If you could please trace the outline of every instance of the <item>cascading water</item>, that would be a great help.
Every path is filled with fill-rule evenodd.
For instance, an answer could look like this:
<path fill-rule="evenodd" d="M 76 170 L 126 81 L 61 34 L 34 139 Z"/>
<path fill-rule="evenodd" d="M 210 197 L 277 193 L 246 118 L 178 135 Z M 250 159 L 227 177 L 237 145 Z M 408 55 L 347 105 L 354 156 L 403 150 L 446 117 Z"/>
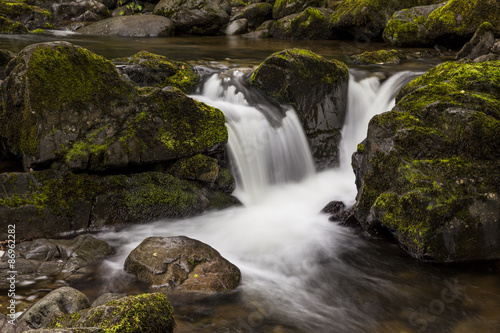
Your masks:
<path fill-rule="evenodd" d="M 249 331 L 244 328 L 257 329 L 268 321 L 286 324 L 290 331 L 321 332 L 372 332 L 373 324 L 381 320 L 391 320 L 395 310 L 412 301 L 413 294 L 398 290 L 409 282 L 403 273 L 400 277 L 392 273 L 395 267 L 404 273 L 413 269 L 403 260 L 393 259 L 391 266 L 383 259 L 374 264 L 375 257 L 368 258 L 361 254 L 379 250 L 372 243 L 369 249 L 365 242 L 350 230 L 328 221 L 327 217 L 319 212 L 330 200 L 338 200 L 353 205 L 356 192 L 353 173 L 348 167 L 351 154 L 366 135 L 367 122 L 374 114 L 389 110 L 394 102 L 395 94 L 415 73 L 403 72 L 393 76 L 381 84 L 375 76 L 357 82 L 352 76 L 349 85 L 349 103 L 341 150 L 342 167 L 314 175 L 312 161 L 301 127 L 293 110 L 289 110 L 272 121 L 248 102 L 245 93 L 229 82 L 242 75 L 227 79 L 216 73 L 203 85 L 203 94 L 192 97 L 221 109 L 226 115 L 229 138 L 230 156 L 238 177 L 238 190 L 235 194 L 247 205 L 183 220 L 151 223 L 116 232 L 102 233 L 98 236 L 119 249 L 116 258 L 108 264 L 121 272 L 126 255 L 145 238 L 154 235 L 170 236 L 185 235 L 209 244 L 241 269 L 243 278 L 239 288 L 244 305 L 256 309 L 246 317 L 231 325 L 228 331 Z M 199 331 L 212 332 L 213 326 L 199 327 Z M 388 282 L 386 275 L 392 275 L 392 280 Z M 393 308 L 386 309 L 389 303 L 394 304 Z"/>

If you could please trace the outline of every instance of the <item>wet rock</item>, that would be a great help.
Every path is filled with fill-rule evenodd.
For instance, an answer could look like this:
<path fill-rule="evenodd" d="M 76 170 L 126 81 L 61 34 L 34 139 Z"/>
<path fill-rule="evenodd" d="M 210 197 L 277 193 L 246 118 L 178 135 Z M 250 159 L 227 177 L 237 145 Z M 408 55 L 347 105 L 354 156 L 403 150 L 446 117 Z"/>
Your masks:
<path fill-rule="evenodd" d="M 340 139 L 340 131 L 345 117 L 348 75 L 348 69 L 344 64 L 335 60 L 328 60 L 307 50 L 292 49 L 275 53 L 270 56 L 255 70 L 250 79 L 250 84 L 258 88 L 278 102 L 292 105 L 296 110 L 309 142 L 314 160 L 318 169 L 322 169 L 338 165 L 338 143 Z"/>
<path fill-rule="evenodd" d="M 155 15 L 131 15 L 129 16 L 119 16 L 103 20 L 86 26 L 76 31 L 81 34 L 98 35 L 114 35 L 126 37 L 166 37 L 174 35 L 174 26 L 172 21 L 166 17 Z"/>
<path fill-rule="evenodd" d="M 244 18 L 240 19 L 238 19 L 233 21 L 229 23 L 225 30 L 225 34 L 228 36 L 239 35 L 245 33 L 247 30 L 248 24 L 248 20 Z"/>
<path fill-rule="evenodd" d="M 391 111 L 374 117 L 370 122 L 367 139 L 363 143 L 364 149 L 353 154 L 353 163 L 358 191 L 357 202 L 354 209 L 355 215 L 365 229 L 380 226 L 387 228 L 414 257 L 445 262 L 496 259 L 500 259 L 500 179 L 497 172 L 500 168 L 500 143 L 496 138 L 500 130 L 500 118 L 498 112 L 500 108 L 500 63 L 494 61 L 481 63 L 443 63 L 408 84 L 399 92 L 395 108 Z"/>
<path fill-rule="evenodd" d="M 27 29 L 32 30 L 42 28 L 47 28 L 51 26 L 52 16 L 51 12 L 45 9 L 22 2 L 12 2 L 2 1 L 0 4 L 0 14 L 1 16 L 26 27 Z"/>
<path fill-rule="evenodd" d="M 103 305 L 111 301 L 117 300 L 123 298 L 127 296 L 125 293 L 106 293 L 101 295 L 92 303 L 91 307 L 93 307 L 93 308 L 98 306 Z"/>
<path fill-rule="evenodd" d="M 359 226 L 359 222 L 355 219 L 352 208 L 347 209 L 343 202 L 339 201 L 332 201 L 323 208 L 321 212 L 329 215 L 329 221 L 341 222 L 348 226 L 354 227 Z"/>
<path fill-rule="evenodd" d="M 27 309 L 18 319 L 16 329 L 23 333 L 23 330 L 44 328 L 57 317 L 66 314 L 70 314 L 88 308 L 90 305 L 88 298 L 81 292 L 71 287 L 62 287 L 51 292 Z"/>
<path fill-rule="evenodd" d="M 5 34 L 24 34 L 29 32 L 29 30 L 25 26 L 18 22 L 5 17 L 0 16 L 0 33 Z"/>
<path fill-rule="evenodd" d="M 85 21 L 87 18 L 93 21 L 97 19 L 103 19 L 109 17 L 109 12 L 107 7 L 102 3 L 96 0 L 77 0 L 73 1 L 69 0 L 63 0 L 63 1 L 52 4 L 51 9 L 55 20 L 60 21 L 68 21 L 72 20 L 77 21 Z M 90 16 L 89 13 L 95 14 Z"/>
<path fill-rule="evenodd" d="M 164 56 L 155 54 L 145 51 L 141 51 L 131 56 L 113 60 L 122 74 L 124 74 L 132 81 L 136 84 L 142 87 L 156 87 L 163 88 L 169 86 L 175 87 L 186 93 L 193 93 L 197 86 L 199 79 L 193 68 L 190 64 L 171 60 Z"/>
<path fill-rule="evenodd" d="M 332 10 L 320 8 L 315 8 L 309 7 L 306 10 L 299 14 L 293 14 L 282 18 L 274 22 L 269 31 L 270 35 L 275 38 L 284 39 L 298 39 L 315 40 L 330 39 L 334 37 L 334 36 L 328 25 L 328 18 L 333 12 Z"/>
<path fill-rule="evenodd" d="M 500 0 L 480 1 L 458 0 L 449 0 L 447 4 L 431 13 L 428 18 L 426 25 L 429 39 L 434 42 L 451 47 L 460 47 L 472 37 L 474 33 L 484 21 L 493 24 L 493 30 L 496 35 L 500 34 L 500 22 L 498 18 L 500 15 Z"/>
<path fill-rule="evenodd" d="M 480 56 L 488 53 L 493 46 L 495 39 L 493 31 L 493 26 L 488 22 L 484 22 L 486 23 L 481 24 L 474 34 L 471 40 L 464 45 L 461 50 L 457 53 L 456 59 L 468 58 L 469 59 L 474 59 Z"/>
<path fill-rule="evenodd" d="M 214 35 L 221 34 L 224 27 L 229 21 L 231 10 L 231 3 L 227 0 L 194 0 L 180 1 L 160 0 L 153 11 L 157 15 L 162 15 L 168 17 L 174 22 L 176 34 Z"/>
<path fill-rule="evenodd" d="M 435 10 L 444 6 L 446 2 L 431 5 L 414 7 L 396 12 L 388 22 L 384 29 L 382 36 L 385 42 L 393 46 L 402 47 L 415 47 L 432 45 L 432 42 L 429 38 L 425 24 L 430 14 Z"/>
<path fill-rule="evenodd" d="M 274 4 L 272 11 L 272 18 L 276 20 L 280 19 L 286 16 L 299 13 L 304 11 L 308 7 L 322 7 L 323 2 L 318 0 L 277 0 Z"/>
<path fill-rule="evenodd" d="M 396 50 L 380 50 L 378 51 L 368 51 L 358 55 L 351 56 L 354 63 L 358 65 L 379 64 L 398 64 L 407 59 L 403 52 Z"/>
<path fill-rule="evenodd" d="M 152 289 L 186 291 L 194 291 L 208 293 L 231 291 L 238 286 L 241 276 L 239 269 L 220 255 L 217 251 L 206 244 L 183 236 L 177 237 L 150 237 L 146 239 L 130 253 L 125 262 L 125 271 L 134 275 L 141 281 L 147 283 Z"/>
<path fill-rule="evenodd" d="M 500 60 L 500 56 L 499 54 L 489 53 L 478 57 L 473 60 L 475 63 L 489 61 L 495 61 Z"/>
<path fill-rule="evenodd" d="M 248 23 L 248 28 L 252 30 L 257 28 L 264 22 L 272 18 L 272 10 L 273 6 L 268 3 L 257 3 L 246 6 L 240 12 L 235 15 L 231 16 L 231 21 L 234 21 L 242 19 L 246 19 Z"/>
<path fill-rule="evenodd" d="M 492 46 L 491 51 L 496 54 L 500 54 L 500 39 L 499 41 L 495 41 L 497 42 Z"/>

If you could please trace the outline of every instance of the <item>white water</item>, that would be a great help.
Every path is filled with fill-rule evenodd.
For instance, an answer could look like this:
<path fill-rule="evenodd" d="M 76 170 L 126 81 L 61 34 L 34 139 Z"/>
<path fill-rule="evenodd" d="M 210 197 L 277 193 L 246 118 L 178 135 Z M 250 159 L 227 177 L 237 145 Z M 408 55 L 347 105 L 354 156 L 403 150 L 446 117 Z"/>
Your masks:
<path fill-rule="evenodd" d="M 369 320 L 362 310 L 358 309 L 342 286 L 345 280 L 371 284 L 359 271 L 343 263 L 342 255 L 362 246 L 360 239 L 350 230 L 331 222 L 320 211 L 329 201 L 338 200 L 352 206 L 356 193 L 353 174 L 349 167 L 351 153 L 365 136 L 368 120 L 375 114 L 389 110 L 393 104 L 395 92 L 401 87 L 403 77 L 408 78 L 408 72 L 396 75 L 381 85 L 376 78 L 368 78 L 358 82 L 351 78 L 349 89 L 349 106 L 341 152 L 341 168 L 315 174 L 305 139 L 293 109 L 287 112 L 280 128 L 273 128 L 259 111 L 248 104 L 241 93 L 232 88 L 221 89 L 218 76 L 214 76 L 206 83 L 203 96 L 193 96 L 197 99 L 219 108 L 226 114 L 232 163 L 236 165 L 239 178 L 237 194 L 246 206 L 205 214 L 198 217 L 175 221 L 162 221 L 132 227 L 126 231 L 102 233 L 99 237 L 118 247 L 118 257 L 108 265 L 121 272 L 126 255 L 144 239 L 150 236 L 186 235 L 211 245 L 242 270 L 242 283 L 240 287 L 245 302 L 254 304 L 259 309 L 252 318 L 244 318 L 244 323 L 256 328 L 267 317 L 280 318 L 299 327 L 313 328 L 318 331 L 353 330 L 360 331 L 364 321 Z M 325 275 L 325 266 L 334 267 L 335 276 Z"/>

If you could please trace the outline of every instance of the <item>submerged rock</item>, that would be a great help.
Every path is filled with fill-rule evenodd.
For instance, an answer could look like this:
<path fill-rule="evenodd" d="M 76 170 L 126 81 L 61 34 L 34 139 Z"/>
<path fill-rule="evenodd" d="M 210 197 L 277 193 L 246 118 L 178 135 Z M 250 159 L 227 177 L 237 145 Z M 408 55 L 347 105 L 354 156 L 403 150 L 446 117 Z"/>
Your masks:
<path fill-rule="evenodd" d="M 172 21 L 166 17 L 155 15 L 129 15 L 127 16 L 119 16 L 103 20 L 89 25 L 77 30 L 78 33 L 92 35 L 113 35 L 125 37 L 168 37 L 174 35 L 174 26 Z"/>
<path fill-rule="evenodd" d="M 206 244 L 183 236 L 177 237 L 150 237 L 146 239 L 130 253 L 125 262 L 125 271 L 134 275 L 141 281 L 147 283 L 152 289 L 202 292 L 207 293 L 231 291 L 238 286 L 241 276 L 239 269 L 220 255 L 217 251 Z"/>
<path fill-rule="evenodd" d="M 405 248 L 414 256 L 421 259 L 431 259 L 441 262 L 449 262 L 500 258 L 500 172 L 500 98 L 500 61 L 477 63 L 445 63 L 432 69 L 424 75 L 412 81 L 400 91 L 395 108 L 391 111 L 374 117 L 370 122 L 367 139 L 363 142 L 364 149 L 353 154 L 353 163 L 358 191 L 355 215 L 366 229 L 380 225 L 388 229 Z"/>
<path fill-rule="evenodd" d="M 170 333 L 174 331 L 175 325 L 173 310 L 166 296 L 159 293 L 130 296 L 110 301 L 102 305 L 74 313 L 59 317 L 52 321 L 49 327 L 54 328 L 58 327 L 63 329 L 74 328 L 71 332 L 91 332 L 86 329 L 100 329 L 95 332 L 116 332 L 139 333 L 156 333 L 161 332 Z"/>
<path fill-rule="evenodd" d="M 361 54 L 352 56 L 353 62 L 358 65 L 379 64 L 398 64 L 407 59 L 403 52 L 396 50 L 381 50 L 379 51 L 368 51 Z"/>
<path fill-rule="evenodd" d="M 338 144 L 340 140 L 340 133 L 345 117 L 348 80 L 348 70 L 346 65 L 336 60 L 328 60 L 308 50 L 291 49 L 275 53 L 270 56 L 255 70 L 250 79 L 250 84 L 256 87 L 280 103 L 292 105 L 296 110 L 309 142 L 314 160 L 318 169 L 322 169 L 338 165 Z"/>

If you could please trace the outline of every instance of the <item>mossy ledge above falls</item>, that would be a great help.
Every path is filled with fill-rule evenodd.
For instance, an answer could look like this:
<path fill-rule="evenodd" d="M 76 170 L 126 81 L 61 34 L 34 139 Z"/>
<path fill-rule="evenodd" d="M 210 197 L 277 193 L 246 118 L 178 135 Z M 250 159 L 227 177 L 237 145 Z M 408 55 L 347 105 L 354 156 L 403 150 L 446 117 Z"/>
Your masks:
<path fill-rule="evenodd" d="M 63 232 L 94 229 L 107 225 L 150 221 L 154 219 L 194 215 L 210 208 L 222 208 L 237 202 L 230 194 L 234 188 L 234 180 L 217 157 L 224 157 L 224 147 L 228 138 L 224 114 L 219 110 L 191 99 L 175 86 L 175 79 L 162 89 L 155 87 L 137 87 L 123 79 L 113 63 L 85 49 L 66 42 L 53 42 L 30 45 L 23 50 L 8 64 L 5 80 L 1 84 L 2 108 L 0 114 L 0 159 L 9 159 L 21 162 L 25 172 L 5 173 L 0 175 L 3 186 L 0 196 L 0 223 L 7 231 L 7 224 L 17 224 L 18 240 L 54 236 Z M 187 85 L 183 80 L 181 89 Z"/>
<path fill-rule="evenodd" d="M 374 117 L 370 123 L 367 137 L 362 144 L 365 149 L 360 149 L 352 156 L 358 190 L 357 202 L 354 209 L 356 216 L 366 230 L 380 226 L 388 229 L 414 257 L 442 262 L 500 259 L 500 61 L 482 63 L 462 62 L 441 64 L 408 84 L 399 92 L 396 105 L 393 110 Z"/>

